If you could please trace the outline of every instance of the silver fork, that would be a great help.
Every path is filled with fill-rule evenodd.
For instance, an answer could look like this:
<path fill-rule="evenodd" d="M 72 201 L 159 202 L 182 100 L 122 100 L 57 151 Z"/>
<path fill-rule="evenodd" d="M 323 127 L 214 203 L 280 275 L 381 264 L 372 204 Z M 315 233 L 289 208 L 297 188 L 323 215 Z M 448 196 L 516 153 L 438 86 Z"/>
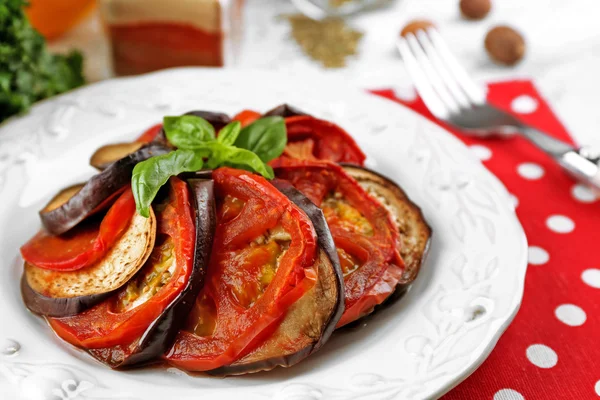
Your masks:
<path fill-rule="evenodd" d="M 486 91 L 475 83 L 453 55 L 437 30 L 431 29 L 417 31 L 416 35 L 410 34 L 397 40 L 397 46 L 417 91 L 430 111 L 435 117 L 460 129 L 465 132 L 483 136 L 520 134 L 557 161 L 565 170 L 577 179 L 600 192 L 600 153 L 589 148 L 576 148 L 525 124 L 515 117 L 488 104 Z"/>

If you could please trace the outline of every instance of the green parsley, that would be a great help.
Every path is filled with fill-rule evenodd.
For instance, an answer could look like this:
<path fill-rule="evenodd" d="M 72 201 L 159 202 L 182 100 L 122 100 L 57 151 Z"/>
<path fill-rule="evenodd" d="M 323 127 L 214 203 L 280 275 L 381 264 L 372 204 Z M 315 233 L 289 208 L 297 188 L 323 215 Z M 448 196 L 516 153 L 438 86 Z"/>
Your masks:
<path fill-rule="evenodd" d="M 29 4 L 23 0 L 0 0 L 0 123 L 12 115 L 27 111 L 34 102 L 66 91 L 79 86 L 85 82 L 82 73 L 83 58 L 79 52 L 72 52 L 67 55 L 57 55 L 51 54 L 47 51 L 44 38 L 31 26 L 22 8 Z"/>

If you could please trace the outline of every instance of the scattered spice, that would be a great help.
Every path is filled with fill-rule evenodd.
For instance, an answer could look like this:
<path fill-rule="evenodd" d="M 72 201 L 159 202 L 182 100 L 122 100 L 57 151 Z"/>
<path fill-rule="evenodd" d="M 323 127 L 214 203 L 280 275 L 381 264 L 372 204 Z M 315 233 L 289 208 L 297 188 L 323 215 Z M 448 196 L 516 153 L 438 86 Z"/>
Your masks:
<path fill-rule="evenodd" d="M 489 31 L 485 39 L 485 47 L 491 59 L 498 63 L 511 66 L 520 61 L 524 56 L 526 47 L 523 37 L 515 30 L 507 26 L 497 26 Z"/>
<path fill-rule="evenodd" d="M 347 57 L 358 54 L 358 46 L 363 34 L 363 33 L 353 29 L 345 23 L 343 19 L 330 17 L 319 21 L 311 19 L 301 14 L 294 14 L 287 17 L 291 25 L 292 36 L 306 54 L 312 59 L 319 62 L 326 68 L 340 68 L 345 66 Z"/>
<path fill-rule="evenodd" d="M 341 7 L 346 4 L 349 3 L 353 2 L 355 0 L 329 0 L 329 6 L 333 8 L 337 8 Z"/>
<path fill-rule="evenodd" d="M 404 37 L 409 34 L 415 35 L 419 30 L 425 30 L 431 27 L 435 27 L 435 25 L 429 20 L 418 19 L 410 21 L 405 25 L 400 34 L 403 38 Z"/>

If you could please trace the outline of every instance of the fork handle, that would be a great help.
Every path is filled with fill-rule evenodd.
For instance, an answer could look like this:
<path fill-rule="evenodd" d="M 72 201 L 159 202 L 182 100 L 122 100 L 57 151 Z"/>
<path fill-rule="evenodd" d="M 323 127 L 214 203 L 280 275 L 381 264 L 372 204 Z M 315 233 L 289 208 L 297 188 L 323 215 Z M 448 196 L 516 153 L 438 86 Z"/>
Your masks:
<path fill-rule="evenodd" d="M 541 131 L 526 125 L 521 125 L 519 128 L 519 133 L 539 148 L 554 158 L 559 157 L 568 152 L 576 150 L 574 147 L 563 141 L 556 139 Z"/>
<path fill-rule="evenodd" d="M 521 125 L 519 131 L 520 134 L 549 155 L 560 164 L 562 168 L 575 178 L 590 186 L 598 192 L 600 192 L 600 159 L 599 154 L 591 155 L 587 149 L 576 148 L 567 143 L 552 137 L 534 128 L 525 125 Z"/>

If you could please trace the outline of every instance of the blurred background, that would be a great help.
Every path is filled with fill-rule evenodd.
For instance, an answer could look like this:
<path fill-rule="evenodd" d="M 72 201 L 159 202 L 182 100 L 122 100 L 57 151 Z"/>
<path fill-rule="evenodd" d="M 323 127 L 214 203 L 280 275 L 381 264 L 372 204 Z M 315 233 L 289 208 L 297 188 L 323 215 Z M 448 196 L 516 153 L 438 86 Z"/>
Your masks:
<path fill-rule="evenodd" d="M 467 1 L 469 7 L 476 9 L 486 2 L 491 4 L 491 11 L 475 19 L 465 14 L 463 2 L 455 0 L 169 0 L 31 0 L 26 12 L 33 25 L 47 38 L 50 51 L 59 53 L 77 49 L 84 55 L 84 76 L 90 83 L 118 75 L 129 75 L 180 65 L 198 65 L 224 67 L 265 69 L 324 73 L 363 88 L 394 88 L 399 96 L 415 96 L 394 43 L 402 28 L 415 19 L 429 21 L 438 27 L 464 66 L 480 80 L 501 79 L 508 77 L 532 77 L 575 136 L 596 137 L 589 131 L 600 125 L 600 114 L 585 111 L 581 104 L 594 103 L 596 93 L 600 91 L 600 79 L 597 75 L 600 65 L 600 25 L 597 21 L 600 14 L 600 3 L 596 0 L 535 0 Z M 524 57 L 513 65 L 501 65 L 491 59 L 483 46 L 487 32 L 496 25 L 507 25 L 521 34 L 525 42 Z"/>

